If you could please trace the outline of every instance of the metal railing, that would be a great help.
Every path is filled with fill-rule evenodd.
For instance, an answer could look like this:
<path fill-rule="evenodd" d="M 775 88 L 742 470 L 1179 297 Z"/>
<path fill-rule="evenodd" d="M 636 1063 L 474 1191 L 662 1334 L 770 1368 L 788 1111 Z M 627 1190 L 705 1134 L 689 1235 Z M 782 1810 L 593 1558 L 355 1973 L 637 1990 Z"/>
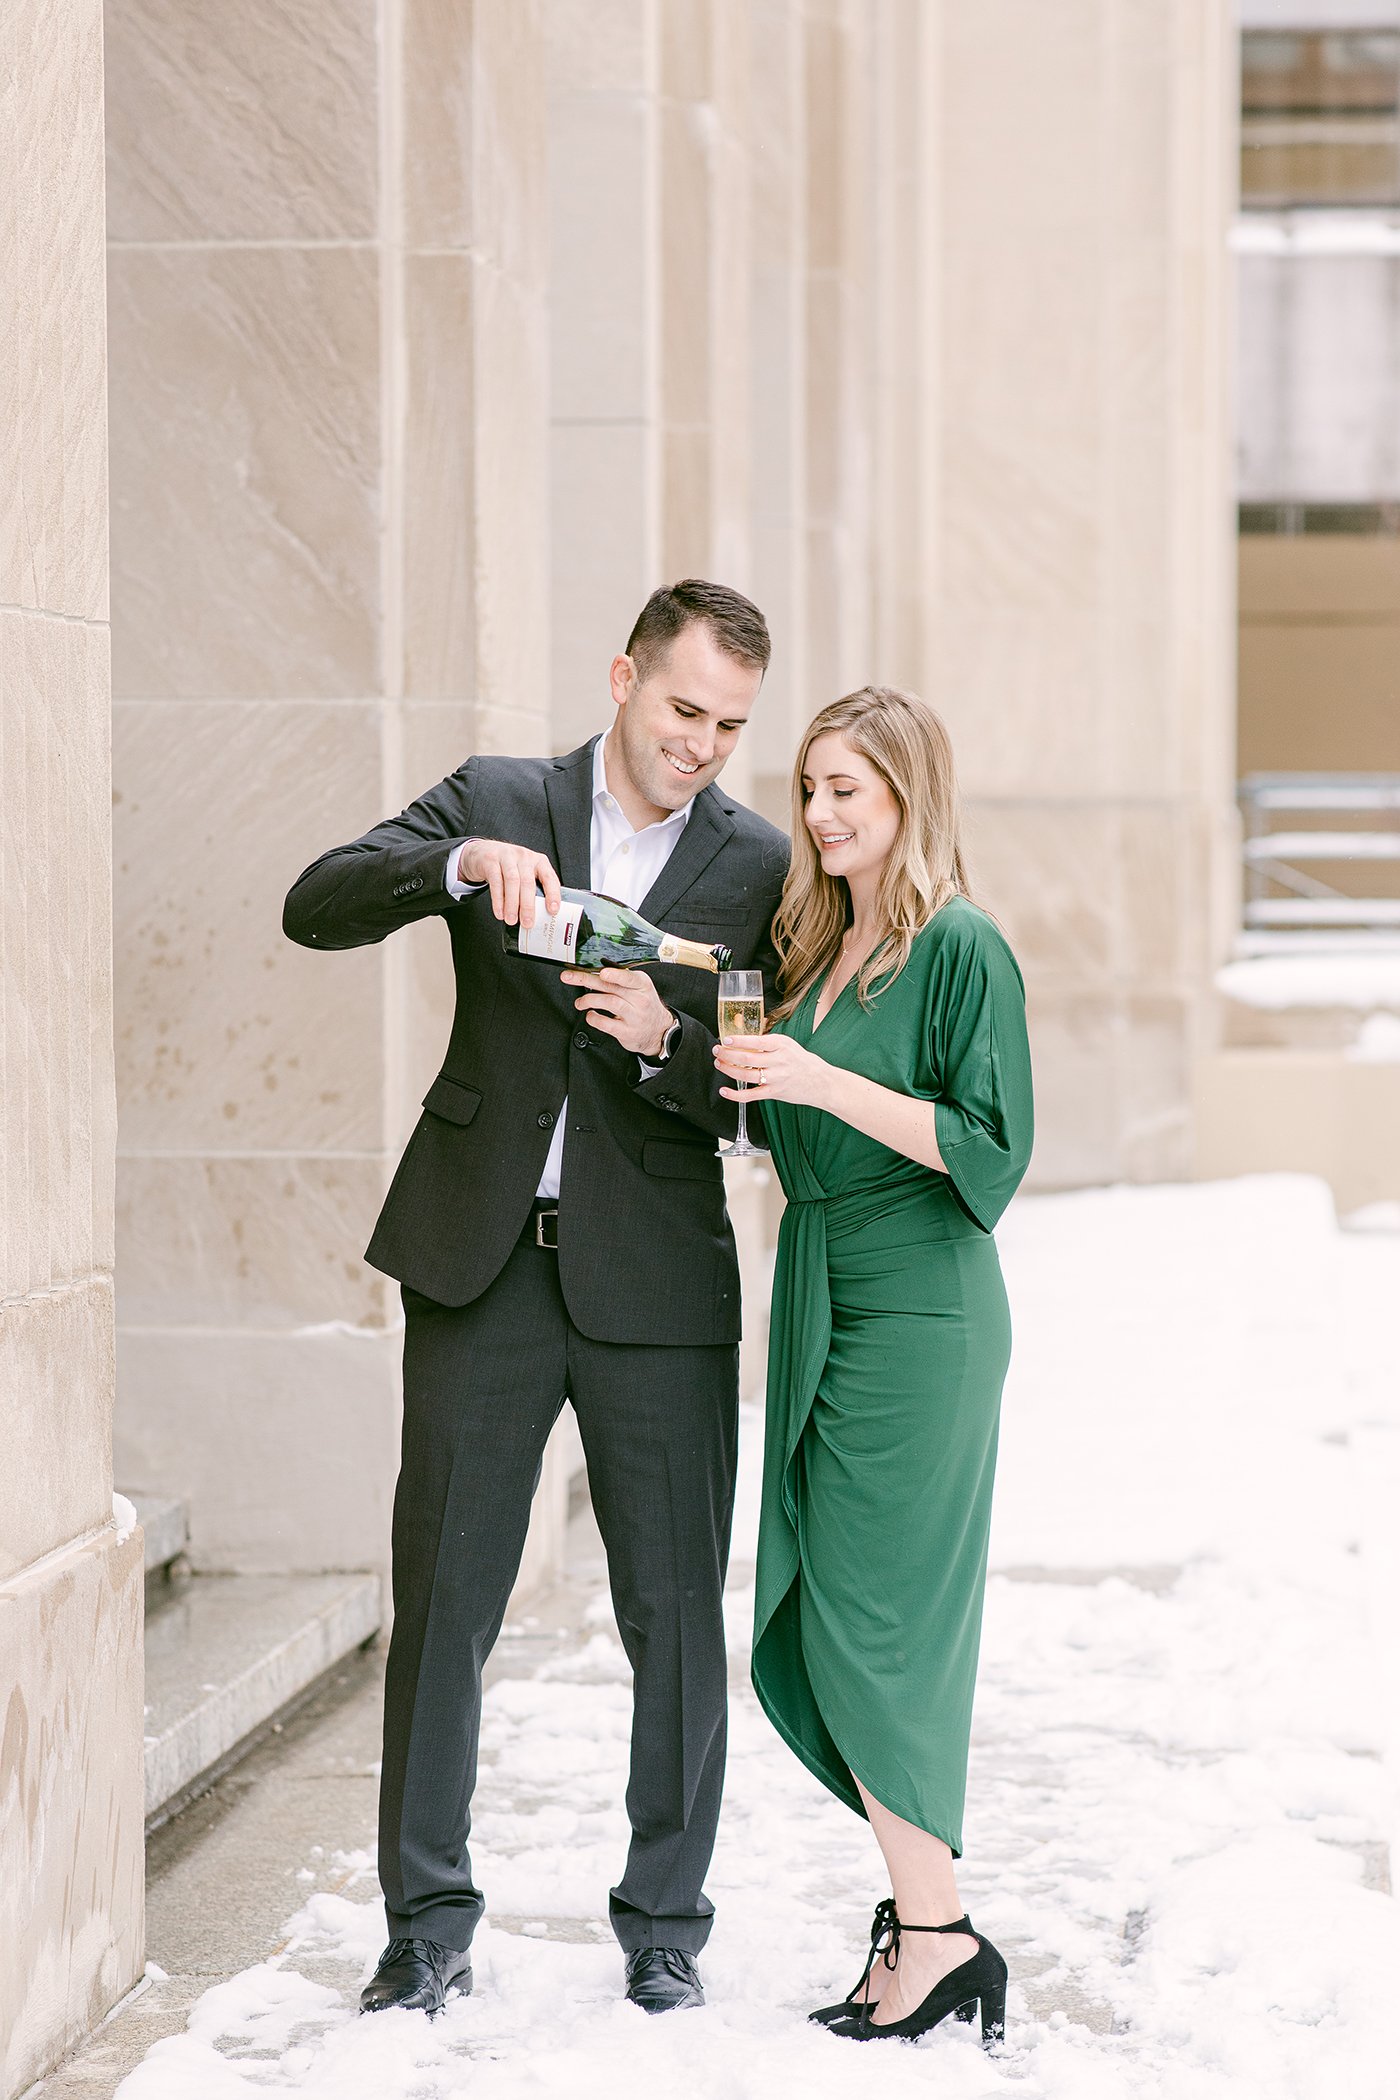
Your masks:
<path fill-rule="evenodd" d="M 1240 782 L 1239 795 L 1243 817 L 1244 892 L 1242 949 L 1249 952 L 1296 947 L 1389 947 L 1400 944 L 1400 897 L 1350 896 L 1308 873 L 1302 863 L 1400 863 L 1400 774 L 1253 773 Z M 1348 817 L 1371 813 L 1381 815 L 1385 828 L 1272 828 L 1279 816 Z M 1270 884 L 1291 894 L 1268 895 Z"/>

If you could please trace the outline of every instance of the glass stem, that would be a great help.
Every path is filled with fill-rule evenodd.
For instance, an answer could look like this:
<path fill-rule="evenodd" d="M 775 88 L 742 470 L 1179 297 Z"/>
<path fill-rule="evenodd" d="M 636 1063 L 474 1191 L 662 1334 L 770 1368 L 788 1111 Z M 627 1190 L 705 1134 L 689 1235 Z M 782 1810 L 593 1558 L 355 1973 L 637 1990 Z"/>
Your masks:
<path fill-rule="evenodd" d="M 741 1096 L 738 1103 L 738 1123 L 736 1141 L 736 1149 L 741 1150 L 746 1149 L 748 1142 L 746 1124 L 746 1104 L 742 1096 L 745 1082 L 740 1083 Z"/>

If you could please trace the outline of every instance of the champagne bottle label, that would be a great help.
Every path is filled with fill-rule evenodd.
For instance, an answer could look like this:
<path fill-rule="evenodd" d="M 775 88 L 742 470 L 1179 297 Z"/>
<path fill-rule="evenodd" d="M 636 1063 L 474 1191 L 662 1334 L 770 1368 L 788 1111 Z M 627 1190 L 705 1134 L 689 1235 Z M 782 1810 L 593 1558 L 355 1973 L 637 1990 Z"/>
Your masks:
<path fill-rule="evenodd" d="M 551 916 L 545 908 L 542 894 L 537 894 L 535 923 L 530 929 L 520 925 L 516 933 L 517 953 L 550 961 L 560 967 L 572 967 L 576 960 L 577 940 L 581 915 L 577 907 L 564 903 L 557 914 Z"/>

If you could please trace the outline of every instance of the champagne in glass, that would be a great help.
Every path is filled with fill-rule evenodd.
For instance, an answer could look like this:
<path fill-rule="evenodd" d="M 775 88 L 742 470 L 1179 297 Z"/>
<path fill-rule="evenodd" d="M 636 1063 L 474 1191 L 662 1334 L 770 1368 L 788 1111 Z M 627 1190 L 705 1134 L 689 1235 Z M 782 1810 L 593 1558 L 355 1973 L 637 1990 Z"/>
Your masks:
<path fill-rule="evenodd" d="M 718 1010 L 720 1038 L 740 1036 L 761 1036 L 763 1029 L 763 981 L 761 971 L 720 971 Z M 741 1097 L 738 1106 L 738 1128 L 735 1142 L 718 1147 L 718 1157 L 761 1156 L 767 1149 L 749 1142 L 746 1126 L 746 1105 Z M 746 1082 L 737 1082 L 741 1092 Z"/>

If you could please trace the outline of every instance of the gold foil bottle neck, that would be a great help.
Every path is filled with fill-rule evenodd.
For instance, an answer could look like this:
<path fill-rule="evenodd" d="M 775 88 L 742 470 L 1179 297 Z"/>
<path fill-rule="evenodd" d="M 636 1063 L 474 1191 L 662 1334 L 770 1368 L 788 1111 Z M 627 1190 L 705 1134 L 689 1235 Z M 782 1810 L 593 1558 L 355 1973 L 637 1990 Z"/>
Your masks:
<path fill-rule="evenodd" d="M 658 960 L 717 973 L 719 965 L 713 952 L 707 947 L 669 935 L 664 935 L 658 950 Z"/>

